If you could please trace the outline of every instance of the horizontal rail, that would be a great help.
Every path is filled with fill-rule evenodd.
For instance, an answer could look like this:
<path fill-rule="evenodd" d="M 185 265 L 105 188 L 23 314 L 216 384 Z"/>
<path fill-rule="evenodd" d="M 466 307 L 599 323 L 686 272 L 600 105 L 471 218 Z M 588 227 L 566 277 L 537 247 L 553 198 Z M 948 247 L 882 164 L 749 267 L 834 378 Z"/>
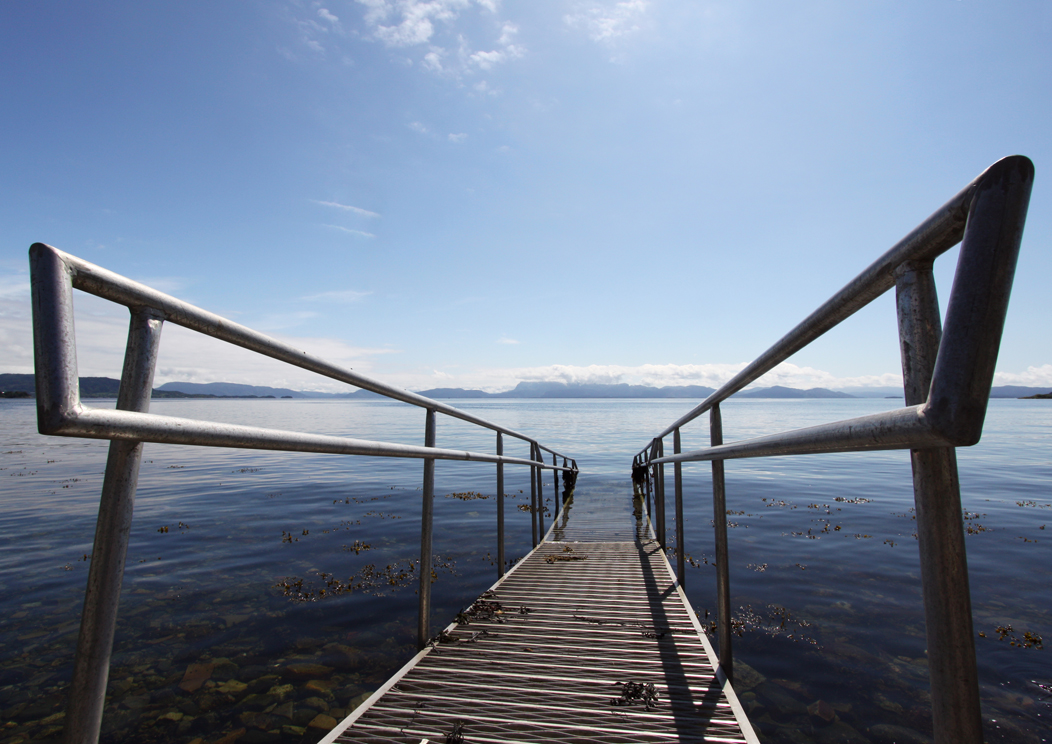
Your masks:
<path fill-rule="evenodd" d="M 533 438 L 448 405 L 386 384 L 332 364 L 291 346 L 49 246 L 38 242 L 30 248 L 34 290 L 34 321 L 37 357 L 37 395 L 41 433 L 69 436 L 173 442 L 173 438 L 159 439 L 163 427 L 152 425 L 150 437 L 117 436 L 116 431 L 124 422 L 113 418 L 105 428 L 76 422 L 91 410 L 91 421 L 100 421 L 101 413 L 80 404 L 73 325 L 71 288 L 76 288 L 156 317 L 327 377 L 401 401 L 466 421 L 539 446 Z M 297 445 L 291 449 L 302 449 L 305 435 L 289 432 L 274 432 L 263 449 L 278 449 L 275 436 L 283 435 Z M 397 444 L 385 455 L 384 443 L 369 443 L 377 456 L 421 457 L 425 455 L 398 454 Z M 194 444 L 184 434 L 194 429 L 185 422 L 180 425 L 182 444 Z M 348 454 L 364 440 L 349 440 L 343 452 Z M 452 458 L 496 462 L 480 452 L 477 456 Z M 214 430 L 201 430 L 203 437 L 215 442 Z M 243 444 L 214 444 L 210 446 L 256 447 Z M 265 441 L 255 433 L 247 441 Z M 325 451 L 335 451 L 330 441 Z M 164 436 L 176 436 L 174 430 Z"/>
<path fill-rule="evenodd" d="M 676 455 L 648 459 L 648 465 L 682 462 L 749 458 L 774 456 L 949 446 L 949 442 L 931 427 L 924 415 L 923 405 L 910 407 L 791 431 L 702 449 Z"/>
<path fill-rule="evenodd" d="M 428 409 L 529 442 L 535 441 L 532 437 L 432 399 L 387 384 L 331 363 L 270 337 L 47 245 L 38 243 L 30 248 L 31 261 L 42 259 L 48 254 L 62 263 L 74 288 L 132 308 L 150 308 L 160 313 L 164 320 L 341 382 L 419 407 Z"/>
<path fill-rule="evenodd" d="M 1034 172 L 1033 165 L 1025 156 L 1013 156 L 997 161 L 813 313 L 708 398 L 655 436 L 655 440 L 664 438 L 747 386 L 896 285 L 896 273 L 906 262 L 927 263 L 962 241 L 972 211 L 980 200 L 991 212 L 1000 209 L 1015 213 L 1006 217 L 1005 235 L 977 235 L 975 250 L 960 258 L 948 309 L 945 336 L 955 341 L 941 345 L 929 409 L 931 427 L 943 441 L 938 441 L 925 432 L 914 442 L 904 440 L 896 447 L 863 447 L 869 449 L 944 446 L 967 446 L 979 440 L 1011 286 Z M 1006 246 L 993 249 L 990 244 L 1002 238 Z M 835 426 L 852 429 L 853 421 L 842 421 Z M 857 449 L 845 441 L 844 452 Z M 796 432 L 786 435 L 798 440 Z M 649 443 L 639 454 L 648 452 Z M 834 449 L 805 451 L 838 451 Z"/>
<path fill-rule="evenodd" d="M 571 467 L 549 465 L 534 460 L 466 451 L 426 447 L 218 423 L 120 410 L 82 408 L 79 413 L 69 418 L 61 433 L 65 436 L 171 444 L 386 457 L 471 461 L 540 467 L 550 470 L 573 471 Z"/>

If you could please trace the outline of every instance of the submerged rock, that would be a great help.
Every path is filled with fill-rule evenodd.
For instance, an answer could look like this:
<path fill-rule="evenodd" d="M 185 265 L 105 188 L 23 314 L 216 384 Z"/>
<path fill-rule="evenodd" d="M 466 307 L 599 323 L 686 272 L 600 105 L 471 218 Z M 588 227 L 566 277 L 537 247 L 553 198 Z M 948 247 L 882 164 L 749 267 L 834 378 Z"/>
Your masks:
<path fill-rule="evenodd" d="M 808 712 L 805 704 L 780 686 L 772 682 L 765 682 L 756 688 L 757 694 L 775 719 L 785 720 L 797 716 L 807 716 Z"/>
<path fill-rule="evenodd" d="M 305 698 L 302 702 L 304 706 L 309 707 L 322 712 L 327 712 L 331 706 L 323 699 L 316 696 Z"/>
<path fill-rule="evenodd" d="M 295 663 L 287 665 L 284 670 L 285 676 L 295 679 L 303 679 L 322 678 L 330 676 L 335 668 L 320 664 L 312 663 Z"/>
<path fill-rule="evenodd" d="M 362 662 L 362 652 L 359 650 L 345 644 L 331 643 L 324 647 L 321 659 L 327 664 L 342 670 L 348 670 L 356 668 Z"/>
<path fill-rule="evenodd" d="M 338 722 L 335 719 L 328 715 L 323 713 L 318 715 L 308 723 L 308 727 L 318 729 L 324 731 L 328 731 L 335 727 Z"/>
<path fill-rule="evenodd" d="M 283 701 L 288 697 L 293 694 L 295 687 L 289 683 L 284 685 L 277 685 L 270 688 L 267 693 L 268 696 L 272 696 L 278 699 L 278 701 Z"/>
<path fill-rule="evenodd" d="M 213 670 L 213 664 L 209 663 L 191 663 L 187 668 L 179 685 L 180 689 L 191 693 L 196 691 L 202 687 L 205 682 L 211 678 Z"/>
<path fill-rule="evenodd" d="M 837 717 L 837 713 L 831 705 L 822 699 L 816 701 L 807 707 L 807 711 L 811 716 L 819 719 L 827 723 L 831 722 Z"/>
<path fill-rule="evenodd" d="M 276 683 L 280 682 L 280 677 L 273 674 L 270 674 L 254 678 L 248 683 L 247 692 L 254 694 L 262 693 L 272 688 Z"/>
<path fill-rule="evenodd" d="M 213 663 L 212 679 L 219 681 L 231 680 L 239 676 L 239 669 L 238 665 L 226 658 L 215 659 Z"/>
<path fill-rule="evenodd" d="M 271 714 L 278 717 L 282 717 L 291 720 L 293 717 L 293 713 L 294 707 L 292 702 L 290 701 L 277 706 L 271 711 Z"/>
<path fill-rule="evenodd" d="M 752 690 L 761 684 L 766 681 L 766 677 L 750 666 L 740 661 L 735 661 L 733 667 L 734 680 L 732 685 L 734 690 L 738 694 Z"/>
<path fill-rule="evenodd" d="M 216 686 L 215 690 L 223 694 L 237 695 L 247 690 L 248 684 L 235 679 L 229 679 Z"/>
<path fill-rule="evenodd" d="M 304 689 L 327 699 L 332 699 L 334 696 L 331 690 L 339 684 L 336 680 L 327 680 L 316 679 L 308 681 L 304 686 Z"/>
<path fill-rule="evenodd" d="M 350 701 L 349 706 L 350 710 L 354 710 L 364 703 L 373 693 L 371 692 L 365 692 L 355 697 Z"/>

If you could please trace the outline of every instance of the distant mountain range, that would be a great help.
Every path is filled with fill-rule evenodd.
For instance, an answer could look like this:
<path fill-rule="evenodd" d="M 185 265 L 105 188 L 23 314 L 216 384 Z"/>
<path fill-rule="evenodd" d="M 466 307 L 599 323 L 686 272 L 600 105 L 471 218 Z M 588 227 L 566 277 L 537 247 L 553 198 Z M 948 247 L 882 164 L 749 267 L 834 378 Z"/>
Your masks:
<path fill-rule="evenodd" d="M 515 398 L 526 399 L 588 398 L 593 399 L 659 398 L 693 399 L 701 401 L 714 392 L 713 388 L 702 386 L 667 386 L 658 388 L 640 385 L 616 384 L 571 384 L 559 382 L 520 382 L 514 389 L 498 393 L 458 388 L 441 388 L 419 391 L 425 397 L 441 399 Z M 327 393 L 231 383 L 207 383 L 169 382 L 153 390 L 153 398 L 287 398 L 344 399 L 379 398 L 384 397 L 365 390 L 356 390 L 345 393 Z M 903 397 L 902 390 L 892 387 L 870 388 L 851 388 L 847 391 L 836 391 L 818 387 L 806 390 L 779 386 L 748 390 L 738 394 L 736 398 L 791 399 L 818 399 L 868 397 Z M 105 377 L 80 377 L 80 385 L 82 398 L 114 398 L 119 388 L 119 380 Z M 0 392 L 35 392 L 33 374 L 0 374 Z M 1020 398 L 1051 392 L 1046 387 L 998 386 L 991 389 L 991 398 Z"/>
<path fill-rule="evenodd" d="M 442 388 L 420 391 L 421 395 L 433 398 L 547 398 L 669 398 L 702 400 L 715 392 L 714 388 L 703 386 L 668 386 L 657 388 L 643 385 L 583 383 L 573 384 L 558 382 L 520 382 L 513 390 L 497 393 L 487 393 L 483 391 L 454 388 Z M 804 390 L 775 386 L 767 388 L 759 388 L 741 393 L 737 397 L 758 398 L 850 398 L 856 396 L 820 388 Z"/>
<path fill-rule="evenodd" d="M 421 396 L 439 398 L 634 398 L 694 398 L 703 399 L 713 392 L 713 388 L 701 386 L 670 386 L 658 388 L 640 385 L 616 384 L 592 384 L 586 383 L 570 384 L 559 382 L 520 382 L 514 389 L 498 393 L 489 393 L 477 390 L 466 390 L 458 388 L 442 388 L 420 391 Z"/>

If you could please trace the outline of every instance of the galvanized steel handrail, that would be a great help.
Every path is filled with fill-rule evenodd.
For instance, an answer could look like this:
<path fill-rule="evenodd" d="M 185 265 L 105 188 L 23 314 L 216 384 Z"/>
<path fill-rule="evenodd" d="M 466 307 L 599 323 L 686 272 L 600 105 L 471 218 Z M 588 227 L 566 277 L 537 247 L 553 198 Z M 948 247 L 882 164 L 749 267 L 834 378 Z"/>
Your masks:
<path fill-rule="evenodd" d="M 435 461 L 439 459 L 495 463 L 497 467 L 497 551 L 498 577 L 504 574 L 504 465 L 525 465 L 531 469 L 531 519 L 534 547 L 543 531 L 542 471 L 562 472 L 577 473 L 577 463 L 523 434 L 426 397 L 405 391 L 337 366 L 216 315 L 41 243 L 30 248 L 38 428 L 41 434 L 111 440 L 100 505 L 64 734 L 66 743 L 87 744 L 98 740 L 143 442 L 424 459 L 421 535 L 418 642 L 422 648 L 430 639 L 429 627 Z M 148 413 L 163 321 L 168 321 L 284 362 L 426 410 L 424 447 L 211 422 Z M 132 314 L 116 410 L 88 408 L 80 400 L 73 307 L 73 288 L 128 306 Z M 435 447 L 436 412 L 496 431 L 496 455 Z M 529 459 L 503 455 L 504 434 L 526 441 L 530 447 Z M 541 452 L 552 453 L 552 464 L 545 464 Z"/>
<path fill-rule="evenodd" d="M 1032 181 L 1033 166 L 1027 158 L 1013 155 L 992 165 L 815 311 L 750 364 L 701 403 L 658 434 L 656 438 L 663 438 L 757 380 L 778 365 L 893 287 L 896 282 L 896 270 L 907 261 L 930 262 L 962 240 L 971 205 L 982 183 L 1014 173 L 1015 168 L 1029 168 Z M 1024 202 L 1021 220 L 1025 220 L 1026 206 Z M 1007 280 L 1009 290 L 1012 278 L 1010 273 Z"/>
<path fill-rule="evenodd" d="M 784 337 L 706 399 L 651 440 L 633 459 L 636 486 L 653 498 L 659 542 L 665 544 L 664 465 L 675 465 L 678 577 L 684 581 L 681 467 L 685 462 L 712 461 L 717 560 L 717 612 L 721 665 L 732 679 L 728 554 L 723 463 L 726 459 L 889 449 L 910 449 L 913 467 L 936 743 L 981 744 L 982 733 L 955 447 L 973 445 L 980 440 L 1034 175 L 1033 163 L 1024 156 L 1011 156 L 991 166 Z M 723 444 L 720 404 L 891 288 L 895 286 L 906 408 L 727 444 Z M 941 324 L 931 262 L 960 241 L 961 247 L 944 329 Z M 710 447 L 681 453 L 681 427 L 707 411 L 710 415 Z M 672 433 L 675 438 L 675 454 L 664 456 L 662 439 Z"/>
<path fill-rule="evenodd" d="M 529 442 L 536 442 L 533 438 L 449 405 L 390 385 L 338 366 L 272 338 L 47 245 L 36 243 L 30 250 L 35 295 L 40 292 L 42 298 L 53 297 L 60 303 L 66 300 L 69 286 L 132 308 L 151 308 L 167 321 L 344 383 L 422 408 L 429 409 Z M 39 390 L 41 378 L 38 373 L 38 401 L 42 391 L 48 404 L 46 421 L 50 427 L 56 416 L 70 415 L 76 407 L 77 379 L 59 381 L 45 377 L 48 382 L 44 391 Z M 56 334 L 38 347 L 38 354 L 42 352 L 69 377 L 68 363 L 75 365 L 75 358 L 65 359 L 69 340 Z M 51 324 L 67 321 L 72 326 L 72 298 L 68 307 L 56 308 L 61 317 L 49 317 L 49 307 L 34 302 L 34 317 Z M 565 457 L 543 446 L 546 451 Z"/>

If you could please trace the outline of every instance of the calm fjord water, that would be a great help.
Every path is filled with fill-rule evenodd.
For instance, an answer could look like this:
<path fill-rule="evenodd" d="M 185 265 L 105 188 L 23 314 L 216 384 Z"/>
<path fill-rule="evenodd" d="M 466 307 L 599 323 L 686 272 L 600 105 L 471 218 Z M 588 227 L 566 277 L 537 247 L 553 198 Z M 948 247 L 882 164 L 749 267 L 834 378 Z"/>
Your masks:
<path fill-rule="evenodd" d="M 338 719 L 408 659 L 414 652 L 421 467 L 419 461 L 147 445 L 141 472 L 104 728 L 105 741 L 211 741 L 242 730 L 240 742 L 317 740 L 327 716 Z M 893 452 L 732 461 L 727 464 L 732 604 L 742 634 L 734 640 L 740 693 L 764 741 L 892 741 L 929 733 L 926 659 L 908 454 Z M 0 743 L 56 739 L 70 673 L 108 443 L 37 435 L 33 402 L 4 400 L 0 410 Z M 1045 401 L 993 400 L 981 444 L 958 451 L 978 652 L 988 741 L 1046 742 L 1052 710 L 1052 659 L 1034 638 L 1052 639 L 1052 548 L 1052 404 Z M 577 459 L 582 471 L 577 493 L 610 489 L 631 499 L 630 458 L 652 436 L 694 404 L 677 400 L 463 400 L 456 405 L 521 431 Z M 495 478 L 492 464 L 437 463 L 433 630 L 443 626 L 495 580 Z M 157 400 L 154 413 L 415 444 L 423 441 L 424 411 L 384 401 L 242 400 Z M 726 441 L 885 410 L 900 401 L 857 399 L 730 401 L 723 406 Z M 702 621 L 712 620 L 714 583 L 709 465 L 685 467 L 687 591 Z M 528 471 L 507 468 L 508 557 L 519 558 L 529 550 L 528 492 Z M 492 434 L 440 416 L 437 445 L 493 452 Z M 684 429 L 684 448 L 707 446 L 707 424 L 700 421 Z M 837 714 L 832 724 L 806 708 L 821 699 Z M 526 456 L 525 448 L 507 440 L 506 452 Z"/>

